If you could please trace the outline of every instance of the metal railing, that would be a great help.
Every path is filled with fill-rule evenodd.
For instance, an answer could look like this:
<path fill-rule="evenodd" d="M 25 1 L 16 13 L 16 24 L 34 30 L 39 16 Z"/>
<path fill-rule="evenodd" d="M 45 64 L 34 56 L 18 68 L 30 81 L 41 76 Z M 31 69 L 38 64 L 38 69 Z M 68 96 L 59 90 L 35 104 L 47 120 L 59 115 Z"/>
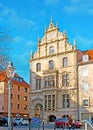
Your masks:
<path fill-rule="evenodd" d="M 84 124 L 84 130 L 88 130 L 88 124 L 90 127 L 91 128 L 93 129 L 93 125 L 91 124 L 92 123 L 87 120 L 82 120 L 82 121 Z"/>

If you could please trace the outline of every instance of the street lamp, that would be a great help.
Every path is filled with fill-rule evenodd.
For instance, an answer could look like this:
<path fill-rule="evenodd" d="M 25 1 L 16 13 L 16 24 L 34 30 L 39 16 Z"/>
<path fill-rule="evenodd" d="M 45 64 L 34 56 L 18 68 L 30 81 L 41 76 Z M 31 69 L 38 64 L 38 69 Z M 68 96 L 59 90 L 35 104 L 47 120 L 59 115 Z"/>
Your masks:
<path fill-rule="evenodd" d="M 12 83 L 12 79 L 14 76 L 15 72 L 15 68 L 13 67 L 13 63 L 11 62 L 10 61 L 6 69 L 6 74 L 8 78 L 8 130 L 11 130 L 11 91 Z"/>

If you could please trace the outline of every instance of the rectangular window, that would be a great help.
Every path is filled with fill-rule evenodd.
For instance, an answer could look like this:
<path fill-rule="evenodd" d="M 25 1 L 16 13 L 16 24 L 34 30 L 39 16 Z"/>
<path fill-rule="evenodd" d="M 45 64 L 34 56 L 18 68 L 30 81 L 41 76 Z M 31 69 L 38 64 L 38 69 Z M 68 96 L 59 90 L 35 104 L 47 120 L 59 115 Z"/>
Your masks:
<path fill-rule="evenodd" d="M 88 76 L 88 69 L 87 68 L 83 68 L 82 71 L 82 76 Z"/>
<path fill-rule="evenodd" d="M 48 110 L 51 110 L 51 95 L 48 95 Z"/>
<path fill-rule="evenodd" d="M 18 86 L 18 91 L 20 91 L 20 86 Z"/>
<path fill-rule="evenodd" d="M 68 58 L 66 57 L 64 58 L 63 59 L 63 67 L 66 67 L 68 64 Z"/>
<path fill-rule="evenodd" d="M 51 110 L 55 110 L 55 95 L 45 95 L 45 99 L 44 97 L 45 101 L 45 110 L 48 110 L 46 109 Z"/>
<path fill-rule="evenodd" d="M 20 105 L 18 103 L 17 105 L 17 109 L 20 109 Z"/>
<path fill-rule="evenodd" d="M 70 107 L 70 98 L 69 94 L 64 94 L 62 95 L 63 101 L 62 99 L 63 103 L 62 107 L 63 105 L 63 109 L 64 107 L 65 109 Z"/>
<path fill-rule="evenodd" d="M 50 87 L 55 87 L 55 76 L 51 75 L 52 76 L 47 76 L 45 80 L 45 88 Z"/>
<path fill-rule="evenodd" d="M 47 96 L 45 94 L 45 110 L 47 110 Z"/>
<path fill-rule="evenodd" d="M 53 54 L 54 52 L 54 47 L 52 45 L 49 49 L 49 54 Z"/>
<path fill-rule="evenodd" d="M 63 74 L 62 77 L 62 86 L 69 86 L 69 75 L 67 74 Z"/>
<path fill-rule="evenodd" d="M 18 100 L 20 100 L 20 95 L 17 96 Z"/>
<path fill-rule="evenodd" d="M 89 105 L 89 99 L 83 99 L 83 105 L 84 107 L 88 107 Z"/>
<path fill-rule="evenodd" d="M 24 110 L 27 110 L 27 105 L 25 105 L 24 108 Z"/>
<path fill-rule="evenodd" d="M 27 92 L 27 88 L 24 88 L 24 92 Z"/>
<path fill-rule="evenodd" d="M 49 69 L 54 69 L 54 63 L 52 59 L 50 62 L 49 60 Z"/>
<path fill-rule="evenodd" d="M 27 96 L 24 96 L 24 101 L 27 101 Z"/>
<path fill-rule="evenodd" d="M 82 85 L 82 89 L 85 91 L 89 90 L 88 89 L 88 83 L 83 83 Z"/>
<path fill-rule="evenodd" d="M 37 91 L 39 89 L 41 89 L 41 79 L 36 79 L 36 87 Z"/>
<path fill-rule="evenodd" d="M 52 109 L 55 110 L 55 95 L 52 95 Z"/>
<path fill-rule="evenodd" d="M 36 66 L 36 71 L 41 71 L 41 63 L 37 63 Z"/>

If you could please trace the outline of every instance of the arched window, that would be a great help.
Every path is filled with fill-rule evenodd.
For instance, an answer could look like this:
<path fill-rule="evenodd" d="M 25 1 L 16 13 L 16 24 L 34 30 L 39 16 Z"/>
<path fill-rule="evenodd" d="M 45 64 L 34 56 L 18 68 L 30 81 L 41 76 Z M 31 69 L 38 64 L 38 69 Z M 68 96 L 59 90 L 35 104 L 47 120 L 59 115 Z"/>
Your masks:
<path fill-rule="evenodd" d="M 50 60 L 49 63 L 49 69 L 54 69 L 54 64 L 53 60 Z"/>
<path fill-rule="evenodd" d="M 36 66 L 36 71 L 40 71 L 41 69 L 41 63 L 37 63 Z"/>
<path fill-rule="evenodd" d="M 53 54 L 54 52 L 54 47 L 52 45 L 49 49 L 49 54 Z"/>
<path fill-rule="evenodd" d="M 66 57 L 64 58 L 63 59 L 63 67 L 66 67 L 68 64 L 68 58 Z"/>

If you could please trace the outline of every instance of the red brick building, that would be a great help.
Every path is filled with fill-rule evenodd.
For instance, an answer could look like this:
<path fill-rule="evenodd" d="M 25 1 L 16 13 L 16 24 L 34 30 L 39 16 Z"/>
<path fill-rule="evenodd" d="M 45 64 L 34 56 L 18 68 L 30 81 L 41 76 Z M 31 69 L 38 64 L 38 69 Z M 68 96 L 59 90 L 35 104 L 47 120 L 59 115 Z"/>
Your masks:
<path fill-rule="evenodd" d="M 29 112 L 30 108 L 29 109 L 30 104 L 30 100 L 29 95 L 30 85 L 21 77 L 16 73 L 14 76 L 14 78 L 12 80 L 11 96 L 11 113 L 13 117 L 19 116 L 23 117 L 25 116 L 29 116 Z M 8 114 L 8 79 L 6 75 L 6 73 L 7 72 L 4 71 L 0 72 L 0 115 L 5 116 L 9 115 Z"/>

